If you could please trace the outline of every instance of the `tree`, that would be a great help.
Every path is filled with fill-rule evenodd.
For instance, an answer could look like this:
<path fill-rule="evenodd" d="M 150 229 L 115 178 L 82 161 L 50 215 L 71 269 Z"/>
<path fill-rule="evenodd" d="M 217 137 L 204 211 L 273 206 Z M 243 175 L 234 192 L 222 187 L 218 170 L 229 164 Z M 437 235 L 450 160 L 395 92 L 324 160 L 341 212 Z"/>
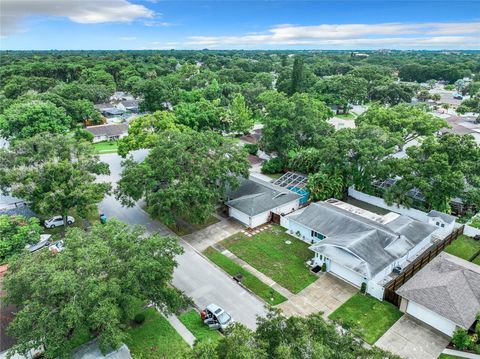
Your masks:
<path fill-rule="evenodd" d="M 31 218 L 29 219 L 22 216 L 18 216 L 0 215 L 0 264 L 6 261 L 11 257 L 18 254 L 24 250 L 25 246 L 30 243 L 37 243 L 40 238 L 40 234 L 42 229 L 37 218 Z"/>
<path fill-rule="evenodd" d="M 192 131 L 179 132 L 175 131 L 166 131 L 161 134 L 145 160 L 139 164 L 131 158 L 124 161 L 124 169 L 116 191 L 117 198 L 125 205 L 133 206 L 135 202 L 144 197 L 150 212 L 168 224 L 173 224 L 178 216 L 196 223 L 201 223 L 208 219 L 215 207 L 224 196 L 227 188 L 238 186 L 237 176 L 247 177 L 249 164 L 246 158 L 246 151 L 229 139 L 210 131 L 200 133 Z"/>
<path fill-rule="evenodd" d="M 279 309 L 270 309 L 266 316 L 257 319 L 257 330 L 253 332 L 240 324 L 235 324 L 218 343 L 212 342 L 200 342 L 196 344 L 189 356 L 190 358 L 233 359 L 265 359 L 269 358 L 288 359 L 294 359 L 311 358 L 315 359 L 328 358 L 338 358 L 353 359 L 359 358 L 382 359 L 393 359 L 399 357 L 377 348 L 367 349 L 347 331 L 339 332 L 333 323 L 328 323 L 322 318 L 321 313 L 313 314 L 305 318 L 301 317 L 285 317 Z"/>
<path fill-rule="evenodd" d="M 7 139 L 23 139 L 34 136 L 42 132 L 57 133 L 64 133 L 68 131 L 71 125 L 71 118 L 66 114 L 65 110 L 48 101 L 30 101 L 28 102 L 18 102 L 8 107 L 0 117 L 0 134 Z"/>
<path fill-rule="evenodd" d="M 228 127 L 230 132 L 245 134 L 248 133 L 253 126 L 254 123 L 253 114 L 249 107 L 245 104 L 245 98 L 240 94 L 235 94 L 231 102 L 227 111 L 227 117 L 229 121 Z"/>
<path fill-rule="evenodd" d="M 329 175 L 325 173 L 319 172 L 308 176 L 308 180 L 307 187 L 310 193 L 310 197 L 312 201 L 322 201 L 331 198 L 336 198 L 340 199 L 343 195 L 343 182 L 342 178 L 338 175 L 333 174 Z"/>
<path fill-rule="evenodd" d="M 333 132 L 333 127 L 326 120 L 334 114 L 331 111 L 324 103 L 305 93 L 296 93 L 289 99 L 285 94 L 274 91 L 267 91 L 261 95 L 261 100 L 264 105 L 264 115 L 262 121 L 264 125 L 261 142 L 262 148 L 268 152 L 274 152 L 281 156 L 286 157 L 289 151 L 302 147 L 313 146 L 322 138 L 329 135 Z"/>
<path fill-rule="evenodd" d="M 143 100 L 140 105 L 142 111 L 151 111 L 151 112 L 165 109 L 164 103 L 169 102 L 173 105 L 177 104 L 179 93 L 179 80 L 175 77 L 172 76 L 168 77 L 158 77 L 148 80 L 147 80 L 140 84 L 139 94 L 143 96 Z"/>
<path fill-rule="evenodd" d="M 410 103 L 415 94 L 416 90 L 418 86 L 414 86 L 410 84 L 399 82 L 401 83 L 389 82 L 391 83 L 373 86 L 369 91 L 368 97 L 371 101 L 375 101 L 384 104 L 395 105 L 399 104 L 403 102 Z"/>
<path fill-rule="evenodd" d="M 32 255 L 21 256 L 10 265 L 3 283 L 8 302 L 17 306 L 18 311 L 7 331 L 16 338 L 16 344 L 10 349 L 10 353 L 19 353 L 25 355 L 28 350 L 43 346 L 46 358 L 69 358 L 80 337 L 98 337 L 102 349 L 117 348 L 125 338 L 124 325 L 146 303 L 151 303 L 168 312 L 177 308 L 183 302 L 178 293 L 170 284 L 176 263 L 175 257 L 183 252 L 175 238 L 162 237 L 158 234 L 147 235 L 143 227 L 131 227 L 112 218 L 104 225 L 96 224 L 89 233 L 77 228 L 69 229 L 64 239 L 64 250 L 56 254 L 44 249 Z"/>
<path fill-rule="evenodd" d="M 197 131 L 210 130 L 222 132 L 228 130 L 224 110 L 220 105 L 219 100 L 209 101 L 203 98 L 199 99 L 201 100 L 190 102 L 182 102 L 175 106 L 174 112 L 178 123 L 191 128 Z"/>
<path fill-rule="evenodd" d="M 420 136 L 428 136 L 433 134 L 441 129 L 448 126 L 447 122 L 428 113 L 420 107 L 412 106 L 405 104 L 401 104 L 390 108 L 378 106 L 372 106 L 360 116 L 356 118 L 355 122 L 357 126 L 371 125 L 381 127 L 393 133 L 401 135 L 404 144 Z"/>
<path fill-rule="evenodd" d="M 292 95 L 297 92 L 301 91 L 303 87 L 304 75 L 304 62 L 302 57 L 296 56 L 294 60 L 291 78 L 291 87 L 288 95 Z"/>
<path fill-rule="evenodd" d="M 13 195 L 31 203 L 32 208 L 38 213 L 46 215 L 63 215 L 65 227 L 67 216 L 71 210 L 75 209 L 79 215 L 85 218 L 89 210 L 96 204 L 101 201 L 110 188 L 108 183 L 96 182 L 96 175 L 109 174 L 109 169 L 107 164 L 100 162 L 91 144 L 71 137 L 43 133 L 25 140 L 19 141 L 9 148 L 0 150 L 0 187 L 4 192 L 8 191 Z"/>

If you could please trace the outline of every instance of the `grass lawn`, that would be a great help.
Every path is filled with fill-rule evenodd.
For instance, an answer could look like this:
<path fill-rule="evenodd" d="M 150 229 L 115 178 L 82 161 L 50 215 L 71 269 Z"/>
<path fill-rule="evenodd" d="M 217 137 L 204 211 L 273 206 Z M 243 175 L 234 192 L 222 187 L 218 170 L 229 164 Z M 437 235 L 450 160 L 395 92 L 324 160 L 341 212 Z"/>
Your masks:
<path fill-rule="evenodd" d="M 82 219 L 75 210 L 70 211 L 69 214 L 70 216 L 74 217 L 75 221 L 72 225 L 67 227 L 77 227 L 83 229 L 89 226 L 87 225 L 92 225 L 99 221 L 99 214 L 98 210 L 96 206 L 92 206 L 88 212 L 85 218 Z M 55 235 L 60 235 L 63 231 L 63 226 L 62 226 L 51 229 L 44 228 L 44 233 Z M 40 218 L 42 225 L 44 220 L 51 218 L 53 216 L 48 216 Z M 89 223 L 85 223 L 85 219 L 87 222 Z"/>
<path fill-rule="evenodd" d="M 97 152 L 97 153 L 101 154 L 110 153 L 117 153 L 117 150 L 118 146 L 117 141 L 101 141 L 103 142 L 94 143 L 93 146 Z"/>
<path fill-rule="evenodd" d="M 447 354 L 443 354 L 443 353 L 437 358 L 440 359 L 462 359 L 463 357 L 456 356 Z"/>
<path fill-rule="evenodd" d="M 470 260 L 474 254 L 480 251 L 480 241 L 476 241 L 472 238 L 468 237 L 464 235 L 462 235 L 445 248 L 445 251 L 453 255 L 457 256 L 466 260 Z"/>
<path fill-rule="evenodd" d="M 276 305 L 284 302 L 286 298 L 263 282 L 259 280 L 259 279 L 236 263 L 213 248 L 209 247 L 203 253 L 213 262 L 225 271 L 232 276 L 239 274 L 243 274 L 244 278 L 241 283 L 261 298 L 270 305 Z"/>
<path fill-rule="evenodd" d="M 187 328 L 197 339 L 199 341 L 206 341 L 210 340 L 213 341 L 217 341 L 221 339 L 221 335 L 218 330 L 210 330 L 207 325 L 205 325 L 201 319 L 200 315 L 194 308 L 184 313 L 179 316 L 179 319 Z"/>
<path fill-rule="evenodd" d="M 273 179 L 274 180 L 278 179 L 279 178 L 285 174 L 286 173 L 277 173 L 273 174 L 267 174 L 265 175 Z"/>
<path fill-rule="evenodd" d="M 168 225 L 166 226 L 178 235 L 183 236 L 198 231 L 216 223 L 219 222 L 219 219 L 212 215 L 205 222 L 201 224 L 193 224 L 182 218 L 178 218 L 175 224 Z"/>
<path fill-rule="evenodd" d="M 251 237 L 248 237 L 242 233 L 235 234 L 221 242 L 221 244 L 242 259 L 293 293 L 297 293 L 315 281 L 317 277 L 311 273 L 306 266 L 305 262 L 313 257 L 314 253 L 309 248 L 308 244 L 289 235 L 279 226 L 272 226 L 272 229 L 263 231 Z M 288 240 L 292 244 L 285 244 Z"/>
<path fill-rule="evenodd" d="M 479 229 L 480 229 L 480 219 L 479 217 L 475 217 L 469 225 L 472 227 Z"/>
<path fill-rule="evenodd" d="M 340 114 L 333 116 L 341 119 L 347 119 L 352 120 L 356 118 L 356 115 L 353 113 L 349 113 L 345 114 Z"/>
<path fill-rule="evenodd" d="M 478 265 L 480 265 L 480 255 L 479 255 L 473 260 L 473 264 L 474 263 Z"/>
<path fill-rule="evenodd" d="M 346 327 L 354 325 L 360 337 L 370 344 L 374 344 L 403 314 L 393 305 L 384 301 L 382 302 L 370 296 L 357 293 L 330 315 L 330 319 L 344 324 Z"/>
<path fill-rule="evenodd" d="M 143 312 L 146 318 L 144 323 L 140 325 L 133 325 L 125 331 L 129 335 L 125 342 L 134 358 L 150 359 L 171 358 L 179 357 L 190 347 L 162 315 L 154 308 L 149 308 Z"/>

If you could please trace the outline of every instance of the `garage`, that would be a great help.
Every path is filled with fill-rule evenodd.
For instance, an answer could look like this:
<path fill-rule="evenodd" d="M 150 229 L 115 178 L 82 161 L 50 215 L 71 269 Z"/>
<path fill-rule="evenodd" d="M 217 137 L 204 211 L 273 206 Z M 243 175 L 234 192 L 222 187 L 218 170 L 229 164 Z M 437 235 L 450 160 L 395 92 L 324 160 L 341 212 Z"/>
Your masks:
<path fill-rule="evenodd" d="M 414 302 L 409 301 L 407 307 L 407 313 L 413 316 L 429 325 L 434 328 L 451 337 L 456 327 L 455 323 L 446 318 L 445 318 Z"/>
<path fill-rule="evenodd" d="M 330 263 L 330 272 L 340 277 L 346 281 L 358 287 L 360 287 L 363 281 L 364 282 L 365 281 L 363 277 L 360 276 L 356 273 L 332 261 Z"/>

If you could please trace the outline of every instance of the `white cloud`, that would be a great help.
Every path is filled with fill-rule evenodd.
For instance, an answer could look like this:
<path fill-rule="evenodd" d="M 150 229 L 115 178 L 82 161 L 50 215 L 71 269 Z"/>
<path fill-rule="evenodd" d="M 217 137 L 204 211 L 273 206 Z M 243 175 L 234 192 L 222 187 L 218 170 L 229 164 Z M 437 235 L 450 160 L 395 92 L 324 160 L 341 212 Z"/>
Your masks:
<path fill-rule="evenodd" d="M 145 26 L 152 27 L 158 26 L 163 27 L 175 26 L 176 24 L 174 23 L 162 21 L 152 20 L 148 20 L 144 22 Z"/>
<path fill-rule="evenodd" d="M 126 0 L 1 0 L 1 12 L 0 16 L 1 28 L 1 34 L 6 35 L 25 30 L 21 25 L 23 18 L 34 15 L 41 15 L 65 17 L 76 23 L 87 24 L 106 23 L 111 22 L 126 23 L 131 22 L 139 18 L 153 18 L 156 14 L 151 10 L 142 5 L 133 4 Z"/>
<path fill-rule="evenodd" d="M 287 24 L 275 26 L 264 33 L 247 34 L 238 36 L 193 36 L 188 38 L 187 45 L 194 46 L 225 48 L 230 47 L 248 47 L 253 48 L 291 46 L 316 46 L 346 48 L 376 48 L 380 47 L 403 48 L 480 48 L 480 22 L 463 22 L 461 23 L 410 23 L 350 24 L 325 24 L 313 26 L 300 26 Z"/>

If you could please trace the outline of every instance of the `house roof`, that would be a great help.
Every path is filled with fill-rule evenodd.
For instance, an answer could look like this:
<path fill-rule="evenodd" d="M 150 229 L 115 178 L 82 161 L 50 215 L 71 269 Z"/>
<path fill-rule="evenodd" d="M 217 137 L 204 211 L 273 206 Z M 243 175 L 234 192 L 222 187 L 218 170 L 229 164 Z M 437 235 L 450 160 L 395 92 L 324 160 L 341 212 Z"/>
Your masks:
<path fill-rule="evenodd" d="M 134 100 L 125 100 L 120 102 L 123 106 L 128 107 L 138 107 L 138 101 Z"/>
<path fill-rule="evenodd" d="M 446 223 L 451 223 L 455 221 L 456 219 L 456 217 L 445 213 L 434 210 L 432 210 L 426 215 L 429 217 L 436 218 L 440 218 Z"/>
<path fill-rule="evenodd" d="M 230 199 L 226 202 L 227 206 L 234 208 L 250 216 L 252 216 L 269 211 L 275 208 L 296 200 L 300 198 L 301 196 L 291 191 L 282 188 L 256 178 L 250 178 L 242 181 L 238 189 L 229 192 L 226 196 Z"/>
<path fill-rule="evenodd" d="M 94 126 L 90 126 L 86 127 L 86 130 L 93 134 L 95 136 L 118 136 L 123 134 L 127 132 L 128 130 L 128 124 L 124 123 L 122 124 L 107 124 Z"/>
<path fill-rule="evenodd" d="M 315 251 L 333 259 L 340 264 L 370 279 L 396 260 L 403 257 L 414 247 L 437 229 L 432 225 L 414 220 L 409 217 L 399 215 L 394 217 L 389 214 L 382 216 L 378 216 L 377 220 L 369 218 L 360 211 L 356 213 L 327 202 L 311 203 L 303 212 L 297 215 L 292 215 L 288 218 L 327 237 L 309 248 Z"/>
<path fill-rule="evenodd" d="M 480 266 L 464 260 L 445 252 L 442 252 L 417 273 L 407 282 L 397 290 L 397 294 L 407 299 L 419 304 L 432 311 L 452 321 L 456 324 L 467 329 L 472 325 L 475 320 L 476 315 L 480 310 Z"/>
<path fill-rule="evenodd" d="M 98 110 L 115 109 L 115 106 L 113 104 L 107 103 L 99 103 L 101 104 L 96 104 L 95 103 L 94 108 Z"/>

